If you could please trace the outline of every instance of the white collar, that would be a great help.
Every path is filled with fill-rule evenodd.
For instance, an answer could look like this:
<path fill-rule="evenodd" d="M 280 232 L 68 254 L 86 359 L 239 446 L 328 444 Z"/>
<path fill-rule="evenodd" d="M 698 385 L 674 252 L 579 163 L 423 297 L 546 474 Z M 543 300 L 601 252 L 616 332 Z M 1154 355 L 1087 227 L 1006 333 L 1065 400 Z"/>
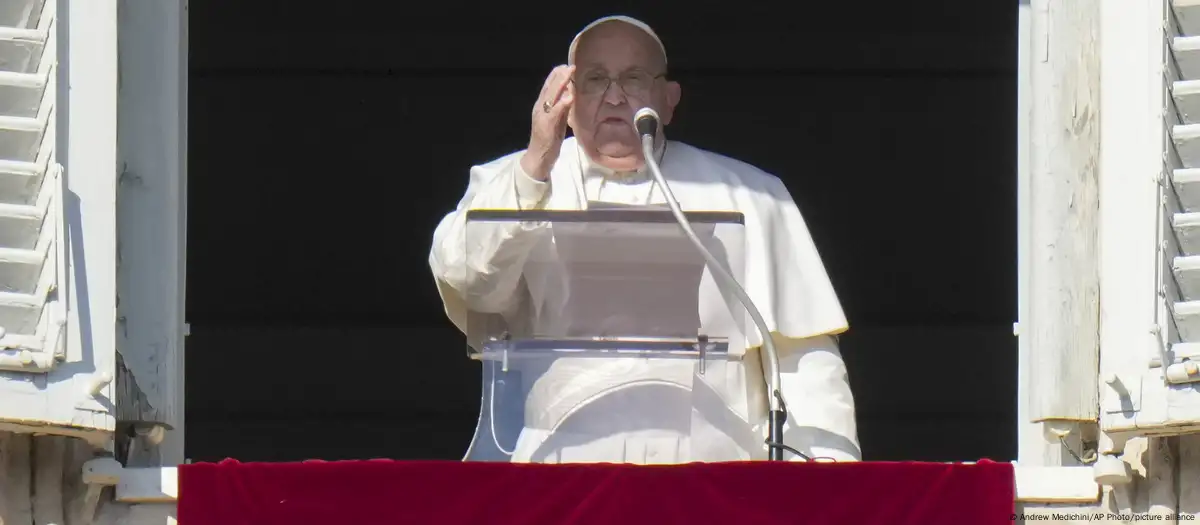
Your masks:
<path fill-rule="evenodd" d="M 619 172 L 601 165 L 594 161 L 586 152 L 581 145 L 577 143 L 578 155 L 581 160 L 581 170 L 585 180 L 591 177 L 596 177 L 608 181 L 628 183 L 638 183 L 652 179 L 648 166 L 644 165 L 639 169 L 633 172 Z M 655 149 L 655 160 L 661 164 L 665 154 L 667 141 L 665 137 L 657 142 Z"/>

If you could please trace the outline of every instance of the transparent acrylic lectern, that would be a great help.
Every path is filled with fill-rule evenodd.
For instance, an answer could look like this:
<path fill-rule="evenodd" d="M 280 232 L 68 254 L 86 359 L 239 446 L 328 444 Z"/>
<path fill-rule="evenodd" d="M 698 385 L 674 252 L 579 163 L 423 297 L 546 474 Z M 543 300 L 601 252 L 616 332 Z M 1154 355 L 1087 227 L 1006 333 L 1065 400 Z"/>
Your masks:
<path fill-rule="evenodd" d="M 467 216 L 464 277 L 469 284 L 463 294 L 473 312 L 469 320 L 470 357 L 482 362 L 482 411 L 466 461 L 675 463 L 750 459 L 747 441 L 736 436 L 746 431 L 727 403 L 731 387 L 744 387 L 745 374 L 739 367 L 748 323 L 744 308 L 707 269 L 704 257 L 666 208 L 595 208 L 584 211 L 471 210 Z M 735 212 L 687 212 L 689 221 L 700 240 L 737 280 L 743 279 L 743 215 Z"/>

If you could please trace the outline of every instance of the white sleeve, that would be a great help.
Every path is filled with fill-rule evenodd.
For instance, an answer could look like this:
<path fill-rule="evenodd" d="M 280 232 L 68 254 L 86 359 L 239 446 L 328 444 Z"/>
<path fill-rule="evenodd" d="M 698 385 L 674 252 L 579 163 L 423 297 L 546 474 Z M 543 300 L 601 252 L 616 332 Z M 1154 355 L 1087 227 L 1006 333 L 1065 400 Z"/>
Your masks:
<path fill-rule="evenodd" d="M 835 339 L 827 335 L 799 339 L 780 337 L 776 333 L 775 340 L 780 359 L 781 391 L 787 406 L 787 419 L 784 426 L 784 443 L 814 458 L 830 458 L 840 462 L 861 460 L 862 455 L 858 444 L 855 405 L 848 379 L 847 370 Z M 785 451 L 785 458 L 795 461 L 804 461 L 799 457 Z"/>
<path fill-rule="evenodd" d="M 532 179 L 520 166 L 521 153 L 516 153 L 487 164 L 472 168 L 467 190 L 455 210 L 445 216 L 435 230 L 429 258 L 429 263 L 450 319 L 465 333 L 467 312 L 505 313 L 523 296 L 520 287 L 523 267 L 527 255 L 539 238 L 535 233 L 544 225 L 524 223 L 473 223 L 468 237 L 466 215 L 470 209 L 541 209 L 549 194 L 550 183 Z"/>

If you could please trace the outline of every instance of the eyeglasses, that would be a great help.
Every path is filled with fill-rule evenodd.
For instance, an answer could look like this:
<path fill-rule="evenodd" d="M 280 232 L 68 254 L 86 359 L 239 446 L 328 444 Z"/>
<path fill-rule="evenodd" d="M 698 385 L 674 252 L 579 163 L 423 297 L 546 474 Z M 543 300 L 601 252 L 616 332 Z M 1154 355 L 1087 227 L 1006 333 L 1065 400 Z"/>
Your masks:
<path fill-rule="evenodd" d="M 656 75 L 640 70 L 632 70 L 621 74 L 618 78 L 614 79 L 604 72 L 600 71 L 591 71 L 573 79 L 580 95 L 593 96 L 607 92 L 614 80 L 626 96 L 638 98 L 643 98 L 650 93 L 658 79 L 665 77 L 665 73 Z"/>

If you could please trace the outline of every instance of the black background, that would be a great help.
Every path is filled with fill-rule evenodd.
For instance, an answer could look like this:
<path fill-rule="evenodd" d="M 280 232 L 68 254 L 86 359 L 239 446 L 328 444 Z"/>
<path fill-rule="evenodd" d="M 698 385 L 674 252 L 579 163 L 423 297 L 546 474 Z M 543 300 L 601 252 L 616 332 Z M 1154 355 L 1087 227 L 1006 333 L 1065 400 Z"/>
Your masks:
<path fill-rule="evenodd" d="M 966 460 L 1015 457 L 1016 164 L 1016 6 L 1010 1 L 878 2 L 688 4 L 688 11 L 595 2 L 423 6 L 415 12 L 396 3 L 256 2 L 193 2 L 190 9 L 188 318 L 193 330 L 187 346 L 187 455 L 196 461 L 462 457 L 473 431 L 479 403 L 479 367 L 466 359 L 463 340 L 446 319 L 426 263 L 433 227 L 462 195 L 470 165 L 522 148 L 528 139 L 528 112 L 547 72 L 562 61 L 574 32 L 602 14 L 627 13 L 654 25 L 669 49 L 672 76 L 683 84 L 683 100 L 668 136 L 750 162 L 783 178 L 804 213 L 851 322 L 842 343 L 859 409 L 859 432 L 866 459 Z"/>

